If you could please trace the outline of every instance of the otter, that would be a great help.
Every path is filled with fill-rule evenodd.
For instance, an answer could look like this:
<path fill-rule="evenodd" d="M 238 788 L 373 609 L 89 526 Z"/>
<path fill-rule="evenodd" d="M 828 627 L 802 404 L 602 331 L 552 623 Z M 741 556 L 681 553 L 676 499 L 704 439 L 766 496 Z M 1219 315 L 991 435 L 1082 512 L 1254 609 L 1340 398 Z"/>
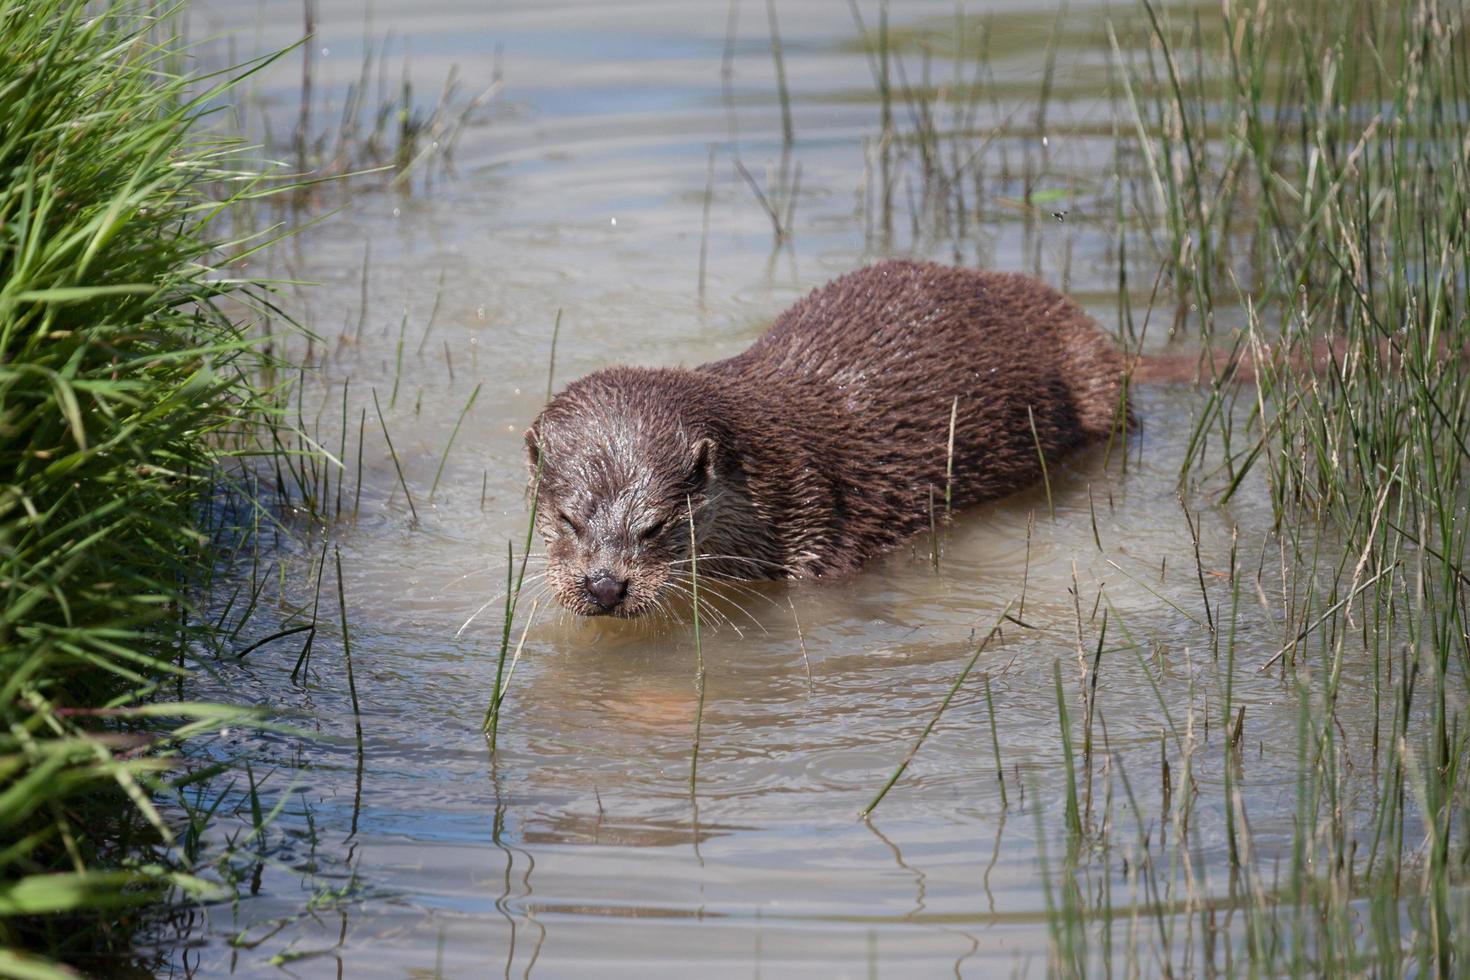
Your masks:
<path fill-rule="evenodd" d="M 936 513 L 1008 495 L 1040 480 L 1043 464 L 1135 423 L 1125 399 L 1125 359 L 1109 337 L 1070 299 L 1034 278 L 891 259 L 844 275 L 797 301 L 741 355 L 691 368 L 609 367 L 574 381 L 549 401 L 525 434 L 536 525 L 547 546 L 548 583 L 573 613 L 634 618 L 663 607 L 674 593 L 687 592 L 692 566 L 710 578 L 823 578 L 843 575 L 929 526 Z"/>

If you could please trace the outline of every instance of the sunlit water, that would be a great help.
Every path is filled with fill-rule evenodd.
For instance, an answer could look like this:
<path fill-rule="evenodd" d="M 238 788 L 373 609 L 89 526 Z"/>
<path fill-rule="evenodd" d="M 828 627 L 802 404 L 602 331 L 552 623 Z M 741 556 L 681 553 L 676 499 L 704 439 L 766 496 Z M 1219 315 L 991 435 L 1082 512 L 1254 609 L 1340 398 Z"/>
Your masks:
<path fill-rule="evenodd" d="M 739 4 L 728 103 L 721 83 L 729 5 L 717 2 L 480 4 L 461 0 L 378 0 L 368 29 L 407 50 L 420 93 L 433 92 L 456 63 L 469 95 L 491 85 L 497 50 L 505 86 L 465 129 L 451 176 L 411 195 L 377 188 L 348 196 L 349 209 L 282 246 L 268 272 L 318 285 L 288 293 L 289 304 L 320 337 L 302 405 L 307 429 L 337 453 L 343 384 L 350 380 L 343 515 L 336 527 L 363 735 L 360 779 L 329 547 L 317 639 L 302 683 L 291 681 L 301 637 L 275 641 L 199 680 L 190 696 L 252 700 L 322 738 L 229 731 L 207 743 L 213 756 L 251 752 L 264 808 L 279 804 L 256 889 L 196 920 L 173 962 L 206 975 L 294 975 L 783 975 L 1044 974 L 1049 940 L 1042 864 L 1060 855 L 1065 776 L 1056 680 L 1066 701 L 1081 766 L 1085 691 L 1100 643 L 1090 821 L 1100 825 L 1109 793 L 1118 849 L 1137 846 L 1127 783 L 1144 822 L 1160 833 L 1161 739 L 1179 780 L 1179 739 L 1193 725 L 1201 799 L 1190 828 L 1198 889 L 1224 893 L 1221 689 L 1205 619 L 1229 610 L 1231 527 L 1238 524 L 1243 576 L 1234 701 L 1247 707 L 1248 804 L 1260 847 L 1289 839 L 1294 812 L 1298 703 L 1289 685 L 1255 670 L 1284 644 L 1280 553 L 1261 548 L 1271 516 L 1263 488 L 1251 485 L 1224 508 L 1196 496 L 1208 613 L 1176 479 L 1200 395 L 1185 387 L 1142 390 L 1126 473 L 1099 448 L 1052 466 L 1052 509 L 1042 488 L 966 513 L 940 535 L 937 572 L 924 536 L 847 581 L 733 589 L 703 620 L 704 710 L 692 790 L 697 655 L 691 625 L 574 621 L 531 584 L 518 612 L 512 647 L 540 597 L 511 682 L 494 755 L 479 730 L 497 675 L 508 539 L 520 554 L 526 529 L 522 432 L 544 399 L 557 316 L 556 383 L 611 363 L 692 364 L 738 352 L 791 300 L 838 273 L 892 252 L 1036 273 L 1074 292 L 1107 328 L 1118 324 L 1112 233 L 1088 213 L 1109 206 L 1113 109 L 1095 82 L 1108 50 L 1093 8 L 1072 3 L 1046 139 L 1026 134 L 1052 20 L 1023 5 L 993 4 L 995 101 L 981 99 L 977 125 L 1017 128 L 988 147 L 982 216 L 961 236 L 927 238 L 901 206 L 888 241 L 872 216 L 866 140 L 879 132 L 875 86 L 845 3 L 777 3 L 796 134 L 786 180 L 801 166 L 791 240 L 774 249 L 770 220 L 732 160 L 780 199 L 780 118 L 764 3 Z M 279 629 L 288 604 L 312 610 L 319 536 L 265 536 L 265 605 L 240 636 L 241 647 Z M 302 30 L 299 2 L 195 6 L 194 31 L 234 30 L 240 52 L 286 45 Z M 316 84 L 331 93 L 357 74 L 365 27 L 358 4 L 327 0 L 319 13 Z M 867 822 L 858 817 L 904 757 L 1008 602 L 1015 619 L 993 640 L 906 772 Z M 289 60 L 258 82 L 253 110 L 287 128 L 294 118 L 300 62 Z M 1002 207 L 1026 182 L 1070 191 L 1061 221 Z M 955 15 L 949 2 L 894 4 L 894 25 L 944 24 Z M 1338 716 L 1372 725 L 1366 678 L 1350 668 Z M 418 512 L 413 520 L 372 404 L 376 392 Z M 1115 944 L 1147 951 L 1147 924 L 1119 915 Z M 702 299 L 698 280 L 710 146 L 716 145 Z M 215 836 L 250 820 L 237 782 Z M 431 501 L 429 491 L 459 413 L 479 387 Z M 361 504 L 355 498 L 357 430 L 365 410 Z M 1138 900 L 1135 882 L 1114 879 L 1114 906 Z M 996 776 L 987 677 L 1008 805 Z"/>

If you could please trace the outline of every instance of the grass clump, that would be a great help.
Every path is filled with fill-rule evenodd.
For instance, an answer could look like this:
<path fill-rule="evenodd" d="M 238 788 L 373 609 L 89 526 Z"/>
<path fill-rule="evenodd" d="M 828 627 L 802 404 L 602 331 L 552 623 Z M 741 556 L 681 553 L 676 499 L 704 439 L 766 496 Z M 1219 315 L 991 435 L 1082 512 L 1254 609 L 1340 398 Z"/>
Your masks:
<path fill-rule="evenodd" d="M 1429 0 L 1399 5 L 1315 2 L 1295 5 L 1225 2 L 1217 13 L 1173 20 L 1165 6 L 1145 0 L 1150 47 L 1126 59 L 1115 37 L 1126 128 L 1136 132 L 1141 167 L 1119 175 L 1144 207 L 1146 245 L 1162 260 L 1178 301 L 1175 328 L 1197 330 L 1213 348 L 1234 327 L 1234 350 L 1253 366 L 1254 384 L 1229 384 L 1202 358 L 1204 391 L 1180 477 L 1181 489 L 1215 504 L 1230 500 L 1248 482 L 1268 499 L 1272 521 L 1262 542 L 1240 540 L 1240 552 L 1276 556 L 1282 582 L 1273 596 L 1230 558 L 1228 612 L 1213 614 L 1204 646 L 1224 667 L 1222 794 L 1207 799 L 1225 815 L 1230 874 L 1215 894 L 1195 880 L 1188 829 L 1202 808 L 1190 768 L 1203 763 L 1191 732 L 1162 770 L 1166 789 L 1158 826 L 1172 826 L 1175 844 L 1163 848 L 1142 835 L 1129 864 L 1158 937 L 1147 941 L 1168 974 L 1455 976 L 1466 970 L 1466 762 L 1470 757 L 1466 683 L 1470 660 L 1466 586 L 1470 388 L 1467 230 L 1470 38 L 1462 5 Z M 1286 834 L 1252 831 L 1251 755 L 1243 750 L 1244 704 L 1233 703 L 1237 670 L 1272 674 L 1298 707 L 1294 811 Z M 1074 976 L 1109 958 L 1110 921 L 1125 911 L 1076 891 L 1052 913 L 1054 972 Z M 1255 588 L 1279 636 L 1276 653 L 1252 665 L 1238 662 L 1241 591 Z M 1068 883 L 1089 882 L 1085 861 L 1061 869 Z M 1104 948 L 1079 958 L 1073 952 L 1095 932 Z M 1136 823 L 1148 825 L 1120 771 Z M 1348 794 L 1357 780 L 1369 782 L 1368 793 Z M 1213 597 L 1200 577 L 1207 615 Z"/>
<path fill-rule="evenodd" d="M 241 713 L 228 707 L 166 700 L 202 633 L 190 625 L 189 596 L 211 566 L 225 518 L 203 505 L 220 482 L 220 466 L 267 407 L 249 380 L 258 358 L 246 325 L 251 285 L 224 272 L 225 262 L 263 244 L 230 240 L 231 205 L 269 190 L 239 166 L 239 146 L 212 135 L 204 118 L 233 80 L 190 78 L 178 70 L 184 53 L 163 29 L 168 11 L 124 5 L 102 15 L 81 0 L 0 0 L 0 392 L 0 883 L 0 975 L 53 976 L 58 961 L 101 972 L 128 951 L 133 920 L 127 911 L 178 888 L 206 888 L 163 858 L 174 834 L 152 801 L 169 787 L 170 748 L 197 731 L 216 729 Z"/>

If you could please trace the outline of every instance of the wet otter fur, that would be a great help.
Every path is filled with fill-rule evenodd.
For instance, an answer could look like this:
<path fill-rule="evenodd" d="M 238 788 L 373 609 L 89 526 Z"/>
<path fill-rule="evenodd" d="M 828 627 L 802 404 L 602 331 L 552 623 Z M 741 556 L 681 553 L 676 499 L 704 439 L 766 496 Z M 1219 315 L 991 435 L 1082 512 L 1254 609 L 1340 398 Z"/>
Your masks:
<path fill-rule="evenodd" d="M 931 506 L 942 510 L 947 487 L 955 508 L 1010 494 L 1041 479 L 1039 452 L 1052 461 L 1131 422 L 1122 395 L 1124 358 L 1100 328 L 1070 299 L 1032 278 L 894 259 L 844 275 L 795 303 L 741 355 L 693 368 L 607 367 L 571 383 L 548 403 L 525 435 L 539 529 L 548 546 L 548 582 L 573 612 L 631 617 L 662 609 L 688 586 L 692 511 L 700 575 L 723 578 L 824 577 L 852 572 L 870 558 L 930 526 Z M 952 408 L 954 415 L 952 475 L 948 470 Z"/>

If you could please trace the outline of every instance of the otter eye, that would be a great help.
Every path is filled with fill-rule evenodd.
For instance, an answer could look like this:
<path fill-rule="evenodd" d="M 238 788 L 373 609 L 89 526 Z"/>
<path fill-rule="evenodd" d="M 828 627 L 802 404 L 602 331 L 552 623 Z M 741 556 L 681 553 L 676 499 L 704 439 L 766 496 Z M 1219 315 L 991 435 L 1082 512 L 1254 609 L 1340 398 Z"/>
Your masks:
<path fill-rule="evenodd" d="M 639 533 L 637 537 L 640 542 L 646 542 L 660 536 L 669 526 L 669 520 L 665 519 L 654 524 L 646 528 Z"/>
<path fill-rule="evenodd" d="M 557 514 L 557 518 L 558 522 L 563 529 L 579 537 L 583 530 L 582 525 L 571 517 L 566 511 L 560 510 Z"/>

